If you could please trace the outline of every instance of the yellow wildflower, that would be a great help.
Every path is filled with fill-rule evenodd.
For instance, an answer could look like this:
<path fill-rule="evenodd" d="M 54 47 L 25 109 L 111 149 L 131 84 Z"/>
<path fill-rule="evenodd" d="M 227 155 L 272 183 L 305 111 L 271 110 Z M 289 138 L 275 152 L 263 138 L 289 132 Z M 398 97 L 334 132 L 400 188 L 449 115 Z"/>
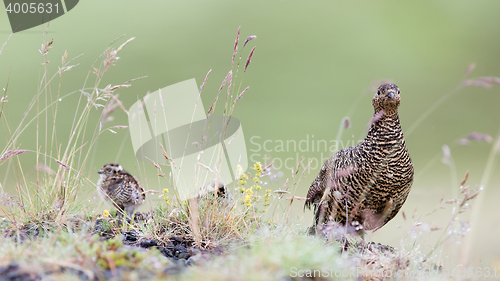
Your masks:
<path fill-rule="evenodd" d="M 110 214 L 109 210 L 104 210 L 103 213 L 104 218 L 105 217 L 109 217 L 110 215 Z"/>
<path fill-rule="evenodd" d="M 268 189 L 267 191 L 266 189 L 266 194 L 264 196 L 264 204 L 262 204 L 266 207 L 270 205 L 270 192 L 272 192 Z"/>
<path fill-rule="evenodd" d="M 167 189 L 163 189 L 163 197 L 167 205 L 171 205 L 170 204 L 169 195 L 168 197 L 169 190 Z"/>
<path fill-rule="evenodd" d="M 260 178 L 259 180 L 260 174 L 256 174 L 254 178 L 255 183 L 260 183 Z"/>
<path fill-rule="evenodd" d="M 254 165 L 254 169 L 259 173 L 262 173 L 262 166 L 260 162 L 256 162 Z"/>
<path fill-rule="evenodd" d="M 243 174 L 243 169 L 241 165 L 237 165 L 237 171 L 236 173 L 237 177 L 241 177 L 239 176 Z"/>

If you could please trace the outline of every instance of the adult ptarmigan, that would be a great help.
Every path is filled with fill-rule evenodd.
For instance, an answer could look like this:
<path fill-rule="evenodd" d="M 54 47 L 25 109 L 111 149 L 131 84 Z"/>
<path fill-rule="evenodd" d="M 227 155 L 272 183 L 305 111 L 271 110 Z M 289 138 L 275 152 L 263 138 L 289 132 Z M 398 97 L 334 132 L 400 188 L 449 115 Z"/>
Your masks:
<path fill-rule="evenodd" d="M 305 206 L 309 208 L 314 204 L 315 214 L 315 229 L 330 221 L 335 221 L 348 226 L 359 233 L 365 230 L 375 230 L 383 226 L 396 215 L 408 196 L 413 180 L 414 168 L 406 146 L 398 115 L 398 108 L 400 104 L 400 90 L 395 84 L 384 84 L 379 87 L 372 101 L 375 113 L 369 130 L 365 139 L 355 146 L 342 149 L 325 162 L 316 178 L 311 185 L 307 195 Z"/>

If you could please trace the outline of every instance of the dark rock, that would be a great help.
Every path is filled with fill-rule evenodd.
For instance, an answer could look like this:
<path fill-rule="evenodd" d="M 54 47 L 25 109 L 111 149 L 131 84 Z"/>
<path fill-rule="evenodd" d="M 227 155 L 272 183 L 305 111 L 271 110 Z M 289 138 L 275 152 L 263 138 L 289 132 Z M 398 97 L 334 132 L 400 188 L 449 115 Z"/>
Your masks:
<path fill-rule="evenodd" d="M 159 249 L 162 254 L 166 257 L 171 258 L 173 257 L 173 253 L 172 250 L 169 249 L 165 247 L 160 247 Z"/>
<path fill-rule="evenodd" d="M 187 250 L 186 246 L 183 245 L 183 244 L 179 244 L 175 246 L 174 249 L 176 252 L 183 253 L 187 252 Z"/>
<path fill-rule="evenodd" d="M 138 239 L 138 234 L 133 231 L 128 231 L 123 233 L 123 242 L 130 244 L 134 244 Z"/>
<path fill-rule="evenodd" d="M 186 240 L 181 237 L 173 236 L 169 238 L 169 239 L 175 243 L 175 244 L 180 243 L 185 241 Z"/>
<path fill-rule="evenodd" d="M 158 246 L 158 244 L 155 240 L 151 239 L 147 239 L 140 242 L 140 247 L 144 248 L 155 247 L 153 246 Z"/>

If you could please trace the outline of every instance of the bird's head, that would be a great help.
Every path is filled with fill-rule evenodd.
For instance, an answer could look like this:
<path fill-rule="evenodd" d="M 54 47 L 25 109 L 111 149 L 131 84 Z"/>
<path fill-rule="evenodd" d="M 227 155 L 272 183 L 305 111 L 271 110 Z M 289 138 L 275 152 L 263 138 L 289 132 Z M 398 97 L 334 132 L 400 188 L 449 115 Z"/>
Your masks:
<path fill-rule="evenodd" d="M 109 175 L 110 175 L 123 171 L 123 169 L 121 165 L 114 163 L 111 163 L 104 165 L 97 173 L 101 175 L 101 177 L 105 177 Z"/>
<path fill-rule="evenodd" d="M 385 114 L 392 114 L 396 112 L 400 104 L 400 91 L 397 85 L 389 83 L 383 84 L 379 86 L 377 91 L 374 96 L 372 102 L 373 107 L 374 105 L 375 112 L 378 112 L 383 109 Z"/>

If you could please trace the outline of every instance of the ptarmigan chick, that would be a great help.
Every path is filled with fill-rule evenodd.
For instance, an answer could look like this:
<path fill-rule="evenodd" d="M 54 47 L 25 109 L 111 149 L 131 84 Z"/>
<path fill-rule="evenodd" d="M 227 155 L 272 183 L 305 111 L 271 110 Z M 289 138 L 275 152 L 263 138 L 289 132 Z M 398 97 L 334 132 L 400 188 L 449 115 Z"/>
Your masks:
<path fill-rule="evenodd" d="M 202 199 L 202 198 L 206 199 L 211 198 L 216 194 L 218 200 L 222 202 L 224 202 L 224 206 L 228 206 L 231 202 L 232 203 L 234 198 L 225 185 L 221 180 L 214 180 L 209 184 L 207 184 L 201 187 L 198 191 L 198 196 L 197 194 L 198 199 Z"/>
<path fill-rule="evenodd" d="M 326 161 L 317 177 L 311 185 L 307 195 L 305 206 L 315 205 L 315 228 L 330 221 L 335 221 L 357 232 L 362 234 L 364 230 L 375 230 L 383 226 L 397 214 L 408 196 L 413 180 L 414 168 L 406 146 L 398 115 L 398 108 L 400 104 L 400 90 L 395 84 L 384 84 L 379 87 L 372 101 L 375 112 L 371 126 L 365 139 L 355 146 L 342 149 Z"/>
<path fill-rule="evenodd" d="M 103 166 L 101 170 L 98 173 L 100 177 L 97 183 L 97 189 L 98 193 L 103 200 L 118 209 L 120 215 L 124 210 L 131 219 L 135 210 L 135 209 L 141 205 L 145 200 L 145 193 L 143 189 L 136 178 L 124 170 L 120 164 L 111 163 Z"/>

